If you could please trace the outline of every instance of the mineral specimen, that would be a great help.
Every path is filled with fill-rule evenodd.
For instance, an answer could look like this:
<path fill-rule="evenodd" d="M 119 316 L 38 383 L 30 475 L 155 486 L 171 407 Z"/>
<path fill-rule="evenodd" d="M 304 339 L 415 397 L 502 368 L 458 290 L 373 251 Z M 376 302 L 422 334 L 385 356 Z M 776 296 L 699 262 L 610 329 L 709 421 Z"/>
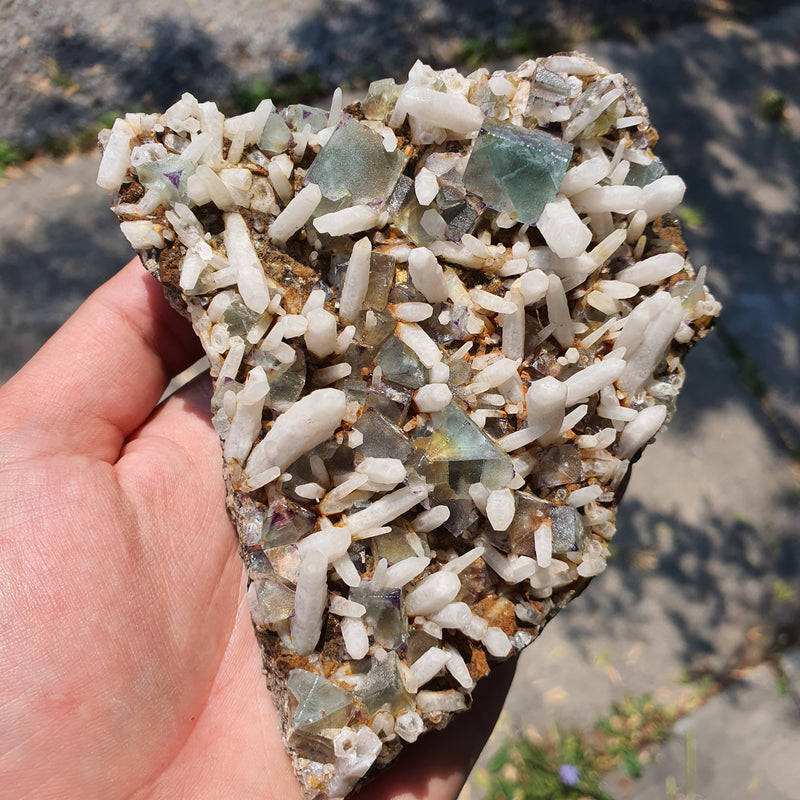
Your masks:
<path fill-rule="evenodd" d="M 670 416 L 683 379 L 682 356 L 707 330 L 720 308 L 689 265 L 673 210 L 685 189 L 651 152 L 657 138 L 640 99 L 626 80 L 578 54 L 563 54 L 524 63 L 514 72 L 460 74 L 416 64 L 403 86 L 388 80 L 373 83 L 365 100 L 342 109 L 338 90 L 329 112 L 297 105 L 279 113 L 268 100 L 244 115 L 225 120 L 215 105 L 186 94 L 163 114 L 129 114 L 101 135 L 100 185 L 117 195 L 113 208 L 127 237 L 174 304 L 191 321 L 207 352 L 214 384 L 211 414 L 222 443 L 229 504 L 250 582 L 248 596 L 268 682 L 300 783 L 307 798 L 343 798 L 424 732 L 470 706 L 470 692 L 491 664 L 521 650 L 605 565 L 618 497 L 631 462 Z"/>

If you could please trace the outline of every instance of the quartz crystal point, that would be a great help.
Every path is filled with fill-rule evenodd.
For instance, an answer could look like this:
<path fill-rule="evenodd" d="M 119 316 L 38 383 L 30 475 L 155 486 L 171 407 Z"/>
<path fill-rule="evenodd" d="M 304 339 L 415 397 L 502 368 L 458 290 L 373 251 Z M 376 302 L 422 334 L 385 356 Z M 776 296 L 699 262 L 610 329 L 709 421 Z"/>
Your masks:
<path fill-rule="evenodd" d="M 619 498 L 631 463 L 671 415 L 684 378 L 682 356 L 710 327 L 720 308 L 690 265 L 673 210 L 685 189 L 652 152 L 658 138 L 640 98 L 626 80 L 577 53 L 525 62 L 514 72 L 476 71 L 468 76 L 415 64 L 405 84 L 378 80 L 363 100 L 342 109 L 338 91 L 330 111 L 297 105 L 281 111 L 266 100 L 249 113 L 225 120 L 215 107 L 186 94 L 162 115 L 129 114 L 101 135 L 100 185 L 112 192 L 122 230 L 176 308 L 190 319 L 207 353 L 214 385 L 211 414 L 222 443 L 228 505 L 249 579 L 248 602 L 286 744 L 306 798 L 343 798 L 392 761 L 403 746 L 470 706 L 470 691 L 495 663 L 527 647 L 551 618 L 605 568 Z"/>

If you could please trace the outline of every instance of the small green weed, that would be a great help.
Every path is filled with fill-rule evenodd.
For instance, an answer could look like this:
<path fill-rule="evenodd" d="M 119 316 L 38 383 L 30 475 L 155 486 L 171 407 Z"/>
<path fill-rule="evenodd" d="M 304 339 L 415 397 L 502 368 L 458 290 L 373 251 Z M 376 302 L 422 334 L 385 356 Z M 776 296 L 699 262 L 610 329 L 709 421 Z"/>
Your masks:
<path fill-rule="evenodd" d="M 699 697 L 703 697 L 712 691 L 715 687 L 717 683 L 717 679 L 712 673 L 705 673 L 697 678 L 695 682 L 695 687 Z"/>
<path fill-rule="evenodd" d="M 485 65 L 490 64 L 498 60 L 502 57 L 502 50 L 496 39 L 492 37 L 473 36 L 464 40 L 457 54 L 457 59 L 465 64 L 472 70 Z"/>
<path fill-rule="evenodd" d="M 774 581 L 772 588 L 773 601 L 776 605 L 780 605 L 792 602 L 795 598 L 795 590 L 780 578 Z"/>
<path fill-rule="evenodd" d="M 679 220 L 689 228 L 694 230 L 700 228 L 706 221 L 705 213 L 700 209 L 684 203 L 678 208 L 677 213 Z"/>
<path fill-rule="evenodd" d="M 276 106 L 282 106 L 290 103 L 307 102 L 325 93 L 330 88 L 319 72 L 310 71 L 291 76 L 273 83 L 262 81 L 256 81 L 245 84 L 236 84 L 231 87 L 231 98 L 229 103 L 223 103 L 224 110 L 233 113 L 241 113 L 253 110 L 263 99 L 271 99 Z"/>
<path fill-rule="evenodd" d="M 509 39 L 508 46 L 508 54 L 523 54 L 533 57 L 573 49 L 578 39 L 586 38 L 571 32 L 565 34 L 552 25 L 544 23 L 525 25 L 517 27 Z"/>
<path fill-rule="evenodd" d="M 0 140 L 0 178 L 4 177 L 6 168 L 12 166 L 20 164 L 25 160 L 26 154 L 18 147 L 7 140 Z"/>
<path fill-rule="evenodd" d="M 579 734 L 569 734 L 544 745 L 533 744 L 528 738 L 511 739 L 506 742 L 490 761 L 487 780 L 487 800 L 577 800 L 581 798 L 592 798 L 596 800 L 614 800 L 599 788 L 599 784 L 602 774 L 597 765 L 596 757 Z"/>
<path fill-rule="evenodd" d="M 98 118 L 97 123 L 100 127 L 100 129 L 112 127 L 117 118 L 123 116 L 123 113 L 118 111 L 105 111 Z"/>
<path fill-rule="evenodd" d="M 69 93 L 76 91 L 79 87 L 70 74 L 63 69 L 54 58 L 48 57 L 44 61 L 47 72 L 48 79 L 53 86 Z"/>
<path fill-rule="evenodd" d="M 491 36 L 476 36 L 465 39 L 457 53 L 456 59 L 471 69 L 491 65 L 501 59 L 522 54 L 531 57 L 541 56 L 556 52 L 572 50 L 581 42 L 601 38 L 605 34 L 602 25 L 576 22 L 566 32 L 547 22 L 533 24 L 517 26 L 508 38 L 499 40 Z"/>
<path fill-rule="evenodd" d="M 630 698 L 613 706 L 610 716 L 598 720 L 592 733 L 561 733 L 536 744 L 527 737 L 508 738 L 491 760 L 481 783 L 488 800 L 570 800 L 574 798 L 592 798 L 596 800 L 606 800 L 610 797 L 601 788 L 602 777 L 619 767 L 631 778 L 640 777 L 643 771 L 641 755 L 653 745 L 663 742 L 669 737 L 672 726 L 683 711 L 677 707 L 667 708 L 655 702 L 651 694 Z"/>
<path fill-rule="evenodd" d="M 784 93 L 776 89 L 768 89 L 763 92 L 760 99 L 760 113 L 763 119 L 773 122 L 783 122 L 786 109 L 787 101 Z"/>

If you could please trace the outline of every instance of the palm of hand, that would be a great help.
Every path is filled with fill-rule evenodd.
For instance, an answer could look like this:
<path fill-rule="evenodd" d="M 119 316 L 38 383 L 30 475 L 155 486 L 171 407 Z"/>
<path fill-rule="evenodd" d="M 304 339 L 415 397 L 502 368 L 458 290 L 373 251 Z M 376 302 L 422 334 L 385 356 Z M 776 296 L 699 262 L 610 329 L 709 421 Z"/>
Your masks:
<path fill-rule="evenodd" d="M 0 775 L 0 797 L 74 798 L 299 798 L 299 789 L 281 744 L 275 712 L 261 674 L 260 659 L 244 599 L 245 584 L 234 533 L 225 511 L 219 445 L 207 418 L 208 382 L 194 383 L 153 410 L 169 378 L 197 357 L 197 345 L 187 324 L 167 308 L 157 286 L 135 261 L 96 293 L 21 372 L 0 390 L 0 509 L 0 568 L 4 572 L 0 600 Z M 436 761 L 436 747 L 403 756 L 410 769 L 393 769 L 362 793 L 363 798 L 453 798 L 490 728 L 474 713 L 471 723 L 439 735 L 439 746 L 450 748 L 446 762 Z M 504 686 L 497 687 L 484 712 L 490 723 L 499 709 Z"/>

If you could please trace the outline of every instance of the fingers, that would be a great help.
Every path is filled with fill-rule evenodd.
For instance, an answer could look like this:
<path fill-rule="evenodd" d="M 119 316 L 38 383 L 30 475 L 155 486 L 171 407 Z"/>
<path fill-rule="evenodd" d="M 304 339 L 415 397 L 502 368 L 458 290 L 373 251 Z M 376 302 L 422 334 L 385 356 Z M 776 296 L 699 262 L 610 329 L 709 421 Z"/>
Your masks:
<path fill-rule="evenodd" d="M 0 398 L 6 414 L 6 424 L 23 428 L 29 433 L 29 447 L 52 452 L 75 452 L 114 462 L 127 436 L 141 425 L 154 408 L 170 378 L 195 361 L 202 353 L 189 324 L 170 308 L 158 284 L 135 258 L 119 273 L 93 293 L 20 372 L 0 390 Z"/>
<path fill-rule="evenodd" d="M 470 711 L 456 716 L 444 730 L 430 733 L 404 751 L 385 773 L 379 776 L 363 790 L 364 800 L 455 800 L 492 731 L 502 708 L 516 669 L 516 658 L 493 667 L 490 676 L 478 684 L 473 696 L 473 704 Z"/>

